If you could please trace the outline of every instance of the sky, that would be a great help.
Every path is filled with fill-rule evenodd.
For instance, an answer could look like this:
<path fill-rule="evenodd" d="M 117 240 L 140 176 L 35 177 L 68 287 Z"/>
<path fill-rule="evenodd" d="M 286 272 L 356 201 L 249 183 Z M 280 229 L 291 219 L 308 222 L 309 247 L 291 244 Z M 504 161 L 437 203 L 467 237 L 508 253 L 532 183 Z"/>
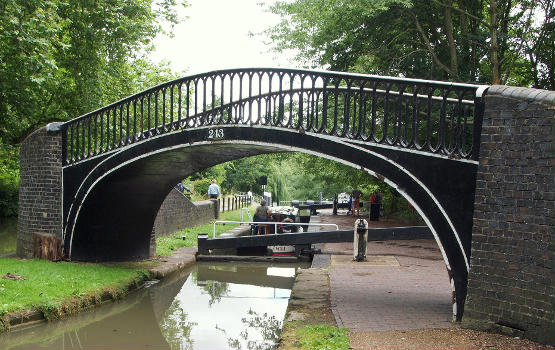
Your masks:
<path fill-rule="evenodd" d="M 270 51 L 270 46 L 263 42 L 268 39 L 261 35 L 249 36 L 249 33 L 258 33 L 279 22 L 279 16 L 269 13 L 264 10 L 269 5 L 259 6 L 260 0 L 188 0 L 189 7 L 184 8 L 180 7 L 179 11 L 181 16 L 189 16 L 185 20 L 174 28 L 174 37 L 158 36 L 154 43 L 156 48 L 151 58 L 155 61 L 165 60 L 169 62 L 172 69 L 177 72 L 184 72 L 188 75 L 226 68 L 266 67 L 280 67 L 297 68 L 292 60 L 293 54 L 278 54 Z"/>

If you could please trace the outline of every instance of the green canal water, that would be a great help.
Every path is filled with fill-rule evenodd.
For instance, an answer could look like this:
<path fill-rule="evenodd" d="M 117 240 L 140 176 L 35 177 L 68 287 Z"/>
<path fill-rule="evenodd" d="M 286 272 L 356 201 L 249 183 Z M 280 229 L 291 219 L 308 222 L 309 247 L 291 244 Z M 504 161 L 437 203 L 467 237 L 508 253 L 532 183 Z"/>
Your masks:
<path fill-rule="evenodd" d="M 279 336 L 297 268 L 309 266 L 294 264 L 243 263 L 198 263 L 192 269 L 138 291 L 122 301 L 109 304 L 64 320 L 45 323 L 0 335 L 0 349 L 188 349 L 192 350 L 235 349 L 274 349 Z"/>

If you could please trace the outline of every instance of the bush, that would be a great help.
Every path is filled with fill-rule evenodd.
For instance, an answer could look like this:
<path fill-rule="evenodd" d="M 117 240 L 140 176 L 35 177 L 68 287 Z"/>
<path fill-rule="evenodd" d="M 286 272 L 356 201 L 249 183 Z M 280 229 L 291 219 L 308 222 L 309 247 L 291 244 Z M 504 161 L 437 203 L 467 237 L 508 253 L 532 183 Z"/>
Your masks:
<path fill-rule="evenodd" d="M 15 179 L 8 174 L 0 173 L 0 217 L 5 217 L 16 216 L 18 211 L 18 183 L 17 178 Z"/>
<path fill-rule="evenodd" d="M 19 178 L 18 149 L 12 146 L 2 144 L 0 139 L 0 217 L 16 216 L 18 211 L 18 200 Z"/>
<path fill-rule="evenodd" d="M 208 187 L 209 187 L 211 183 L 211 179 L 205 179 L 200 179 L 193 182 L 194 189 L 197 194 L 203 197 L 207 196 Z"/>

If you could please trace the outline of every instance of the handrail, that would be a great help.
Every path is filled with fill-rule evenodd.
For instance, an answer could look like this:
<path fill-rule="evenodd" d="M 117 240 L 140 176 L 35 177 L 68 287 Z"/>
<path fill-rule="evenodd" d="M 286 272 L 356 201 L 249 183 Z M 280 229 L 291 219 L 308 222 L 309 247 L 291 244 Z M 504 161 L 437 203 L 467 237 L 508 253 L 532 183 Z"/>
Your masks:
<path fill-rule="evenodd" d="M 339 228 L 337 224 L 313 223 L 304 223 L 284 222 L 280 222 L 274 221 L 270 222 L 250 221 L 234 221 L 222 220 L 218 220 L 213 223 L 213 238 L 216 238 L 215 233 L 215 228 L 217 223 L 228 223 L 249 224 L 253 224 L 274 225 L 274 232 L 277 233 L 277 225 L 287 225 L 320 226 L 333 226 L 337 231 Z"/>
<path fill-rule="evenodd" d="M 240 221 L 243 222 L 243 211 L 246 211 L 247 215 L 247 216 L 251 222 L 252 220 L 252 216 L 248 207 L 243 207 L 242 209 L 241 207 L 240 214 Z"/>
<path fill-rule="evenodd" d="M 270 68 L 248 68 L 215 71 L 181 78 L 153 87 L 61 124 L 63 166 L 70 165 L 156 136 L 192 128 L 223 125 L 264 126 L 298 130 L 342 138 L 415 150 L 457 158 L 477 160 L 483 110 L 482 97 L 488 86 L 326 71 Z"/>

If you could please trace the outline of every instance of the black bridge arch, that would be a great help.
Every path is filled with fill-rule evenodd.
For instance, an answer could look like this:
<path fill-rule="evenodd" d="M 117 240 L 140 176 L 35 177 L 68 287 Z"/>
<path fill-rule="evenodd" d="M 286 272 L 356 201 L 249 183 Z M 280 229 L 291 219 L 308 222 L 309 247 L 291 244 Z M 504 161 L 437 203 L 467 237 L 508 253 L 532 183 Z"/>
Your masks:
<path fill-rule="evenodd" d="M 106 260 L 148 257 L 152 229 L 158 209 L 172 187 L 184 177 L 222 162 L 265 153 L 299 151 L 335 160 L 363 170 L 385 180 L 409 200 L 433 232 L 446 262 L 456 297 L 454 312 L 458 320 L 462 317 L 468 276 L 477 156 L 483 106 L 481 98 L 486 87 L 480 86 L 329 72 L 270 69 L 245 69 L 220 71 L 179 79 L 145 91 L 68 122 L 62 125 L 64 244 L 65 255 L 77 260 Z"/>

